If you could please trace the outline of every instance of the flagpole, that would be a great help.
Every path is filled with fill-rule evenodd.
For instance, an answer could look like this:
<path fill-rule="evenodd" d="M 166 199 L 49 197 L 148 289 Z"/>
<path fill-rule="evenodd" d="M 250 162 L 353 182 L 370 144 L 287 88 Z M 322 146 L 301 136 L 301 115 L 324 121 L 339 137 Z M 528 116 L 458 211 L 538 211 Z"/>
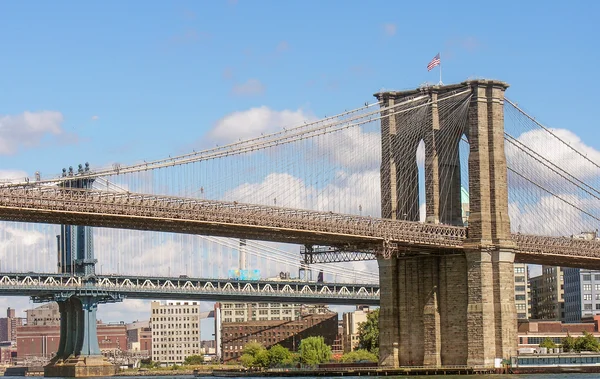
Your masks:
<path fill-rule="evenodd" d="M 439 75 L 440 77 L 439 81 L 439 85 L 443 85 L 442 78 L 442 69 L 441 56 L 441 52 L 439 55 L 440 60 L 439 69 Z"/>

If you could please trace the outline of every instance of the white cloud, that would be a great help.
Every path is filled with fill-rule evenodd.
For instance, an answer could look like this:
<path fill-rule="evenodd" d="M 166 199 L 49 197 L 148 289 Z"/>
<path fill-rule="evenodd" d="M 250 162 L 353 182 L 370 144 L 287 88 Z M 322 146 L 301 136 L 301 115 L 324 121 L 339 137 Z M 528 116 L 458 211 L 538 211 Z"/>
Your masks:
<path fill-rule="evenodd" d="M 369 169 L 373 167 L 379 167 L 381 160 L 381 135 L 379 131 L 368 132 L 358 127 L 353 127 L 330 134 L 325 135 L 324 138 L 316 138 L 317 154 L 324 156 L 324 154 L 331 154 L 334 161 L 340 164 L 345 168 L 358 169 Z"/>
<path fill-rule="evenodd" d="M 93 115 L 91 118 L 92 121 L 97 121 L 99 118 L 99 116 L 97 115 Z"/>
<path fill-rule="evenodd" d="M 245 183 L 227 192 L 223 196 L 224 200 L 235 201 L 246 203 L 273 205 L 284 207 L 322 211 L 331 211 L 340 213 L 368 215 L 379 218 L 380 212 L 380 182 L 378 169 L 372 171 L 348 173 L 341 171 L 336 172 L 334 179 L 317 187 L 306 183 L 300 178 L 291 175 L 287 173 L 272 173 L 268 175 L 260 183 Z"/>
<path fill-rule="evenodd" d="M 21 147 L 34 147 L 39 145 L 46 136 L 51 135 L 59 135 L 63 133 L 62 125 L 64 118 L 60 112 L 52 111 L 46 111 L 32 112 L 26 111 L 21 114 L 15 115 L 0 115 L 0 155 L 10 155 L 15 154 Z"/>
<path fill-rule="evenodd" d="M 301 125 L 306 121 L 314 119 L 314 117 L 300 109 L 295 111 L 291 110 L 285 110 L 279 111 L 273 110 L 266 106 L 262 106 L 244 111 L 235 112 L 228 115 L 216 122 L 213 128 L 209 133 L 209 137 L 217 142 L 225 143 L 258 136 L 282 130 L 285 127 L 289 127 Z"/>
<path fill-rule="evenodd" d="M 393 23 L 385 23 L 387 24 L 383 24 L 383 29 L 384 33 L 388 36 L 392 36 L 396 34 L 397 29 L 397 25 Z"/>
<path fill-rule="evenodd" d="M 231 92 L 237 96 L 247 96 L 260 95 L 265 92 L 265 88 L 264 84 L 257 79 L 250 79 L 243 83 L 234 85 Z"/>
<path fill-rule="evenodd" d="M 520 135 L 517 140 L 545 159 L 581 179 L 600 178 L 600 169 L 595 165 L 584 159 L 581 154 L 593 162 L 600 162 L 600 152 L 587 145 L 574 133 L 565 129 L 550 129 L 557 137 L 567 142 L 574 149 L 570 148 L 544 130 L 539 129 L 526 132 Z M 534 179 L 542 184 L 551 181 L 565 181 L 547 168 L 525 154 L 513 144 L 507 141 L 506 150 L 507 164 L 521 172 L 525 170 L 535 175 Z"/>

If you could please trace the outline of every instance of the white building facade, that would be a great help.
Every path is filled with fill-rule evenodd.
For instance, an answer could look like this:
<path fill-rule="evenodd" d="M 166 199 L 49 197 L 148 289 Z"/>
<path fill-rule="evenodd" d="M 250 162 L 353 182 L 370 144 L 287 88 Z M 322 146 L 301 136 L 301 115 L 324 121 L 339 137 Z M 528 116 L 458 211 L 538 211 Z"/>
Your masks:
<path fill-rule="evenodd" d="M 186 357 L 193 355 L 199 355 L 203 354 L 201 347 L 200 318 L 200 308 L 198 302 L 186 301 L 172 301 L 164 302 L 152 301 L 151 307 L 152 349 L 152 360 L 167 366 L 183 363 Z"/>

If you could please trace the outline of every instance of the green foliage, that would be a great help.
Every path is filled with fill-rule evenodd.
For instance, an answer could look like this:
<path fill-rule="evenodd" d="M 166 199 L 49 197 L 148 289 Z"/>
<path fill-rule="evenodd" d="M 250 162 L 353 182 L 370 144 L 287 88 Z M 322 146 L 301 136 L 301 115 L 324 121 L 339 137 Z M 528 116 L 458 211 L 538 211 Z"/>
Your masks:
<path fill-rule="evenodd" d="M 253 356 L 249 354 L 242 354 L 244 355 L 240 356 L 239 361 L 244 367 L 253 367 L 254 360 L 254 356 Z"/>
<path fill-rule="evenodd" d="M 359 328 L 358 332 L 359 336 L 359 340 L 358 349 L 365 350 L 377 356 L 379 355 L 379 317 L 380 309 L 375 309 L 377 310 L 372 311 L 367 314 L 367 320 L 364 322 L 359 324 Z"/>
<path fill-rule="evenodd" d="M 575 344 L 575 350 L 579 352 L 582 351 L 591 351 L 596 352 L 600 351 L 600 344 L 598 340 L 591 334 L 587 332 L 583 332 L 583 336 L 577 338 Z"/>
<path fill-rule="evenodd" d="M 562 339 L 561 344 L 562 347 L 564 352 L 570 352 L 575 351 L 576 345 L 576 339 L 569 334 L 568 333 L 566 337 Z"/>
<path fill-rule="evenodd" d="M 373 362 L 378 362 L 378 358 L 375 354 L 363 349 L 359 349 L 345 354 L 341 358 L 341 362 L 345 363 L 366 362 L 364 361 Z"/>
<path fill-rule="evenodd" d="M 264 346 L 260 343 L 256 342 L 249 342 L 244 346 L 243 350 L 243 354 L 248 354 L 252 356 L 256 356 L 259 351 L 265 350 Z"/>
<path fill-rule="evenodd" d="M 557 346 L 550 338 L 546 337 L 539 345 L 539 347 L 546 348 L 556 348 Z"/>
<path fill-rule="evenodd" d="M 140 363 L 140 368 L 143 368 L 152 369 L 160 367 L 160 362 L 153 361 L 150 359 L 142 359 Z"/>
<path fill-rule="evenodd" d="M 332 354 L 331 347 L 325 344 L 323 337 L 319 336 L 320 337 L 309 337 L 304 339 L 300 342 L 299 351 L 300 359 L 301 363 L 309 365 L 315 365 L 321 363 L 328 362 L 331 358 Z"/>
<path fill-rule="evenodd" d="M 175 371 L 183 369 L 183 367 L 176 364 L 174 364 L 168 368 L 171 370 L 174 370 Z"/>
<path fill-rule="evenodd" d="M 261 368 L 268 367 L 269 363 L 269 355 L 266 349 L 260 343 L 254 342 L 250 342 L 244 346 L 243 353 L 239 359 L 243 366 L 246 367 Z"/>
<path fill-rule="evenodd" d="M 204 364 L 204 356 L 202 355 L 191 355 L 187 357 L 186 357 L 183 364 L 186 365 L 201 365 L 203 362 Z"/>
<path fill-rule="evenodd" d="M 600 352 L 600 342 L 591 334 L 585 331 L 582 336 L 575 338 L 568 334 L 562 341 L 562 347 L 565 352 L 578 352 L 585 351 Z M 545 346 L 539 345 L 543 348 Z"/>
<path fill-rule="evenodd" d="M 291 365 L 293 362 L 293 357 L 291 352 L 286 348 L 278 344 L 273 346 L 269 350 L 269 367 L 273 367 Z"/>

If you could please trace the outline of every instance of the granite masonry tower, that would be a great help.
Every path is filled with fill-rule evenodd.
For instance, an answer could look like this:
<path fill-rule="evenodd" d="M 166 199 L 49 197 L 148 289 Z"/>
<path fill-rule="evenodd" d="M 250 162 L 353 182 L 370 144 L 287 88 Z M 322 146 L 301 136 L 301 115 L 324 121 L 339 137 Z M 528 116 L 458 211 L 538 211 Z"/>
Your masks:
<path fill-rule="evenodd" d="M 516 353 L 516 313 L 514 299 L 514 245 L 511 239 L 508 212 L 507 173 L 504 145 L 504 93 L 508 85 L 500 81 L 474 80 L 455 85 L 423 87 L 415 90 L 398 92 L 383 92 L 375 95 L 382 105 L 382 158 L 381 171 L 382 217 L 401 220 L 419 221 L 419 173 L 415 157 L 420 141 L 425 145 L 424 170 L 424 190 L 426 222 L 462 226 L 468 222 L 468 234 L 463 249 L 454 251 L 397 251 L 388 258 L 379 258 L 381 308 L 380 321 L 380 364 L 387 367 L 461 365 L 493 367 L 496 358 L 507 358 Z M 461 139 L 468 140 L 468 168 L 469 212 L 467 221 L 461 205 L 461 181 L 459 145 Z M 385 108 L 406 102 L 411 99 L 410 107 Z"/>

